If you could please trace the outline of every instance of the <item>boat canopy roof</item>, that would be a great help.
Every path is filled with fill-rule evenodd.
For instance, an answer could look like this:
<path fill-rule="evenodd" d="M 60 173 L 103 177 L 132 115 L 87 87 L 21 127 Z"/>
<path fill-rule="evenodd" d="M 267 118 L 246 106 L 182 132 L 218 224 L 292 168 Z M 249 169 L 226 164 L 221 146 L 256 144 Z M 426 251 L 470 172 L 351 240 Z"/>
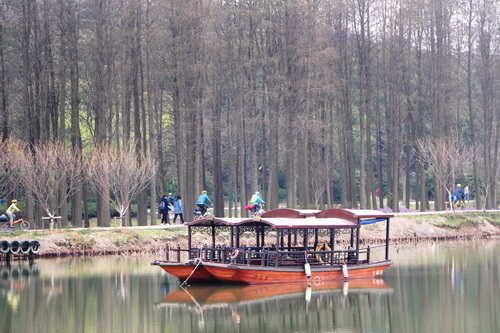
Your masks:
<path fill-rule="evenodd" d="M 386 221 L 394 215 L 374 210 L 361 210 L 331 209 L 320 211 L 308 211 L 289 209 L 276 209 L 265 213 L 260 218 L 220 218 L 216 217 L 185 223 L 190 226 L 269 226 L 278 229 L 323 229 L 360 228 L 361 225 L 373 223 L 381 221 Z"/>
<path fill-rule="evenodd" d="M 317 210 L 300 210 L 288 208 L 278 208 L 266 212 L 262 214 L 262 218 L 272 218 L 276 217 L 285 218 L 305 218 L 311 216 L 315 216 L 321 211 Z"/>

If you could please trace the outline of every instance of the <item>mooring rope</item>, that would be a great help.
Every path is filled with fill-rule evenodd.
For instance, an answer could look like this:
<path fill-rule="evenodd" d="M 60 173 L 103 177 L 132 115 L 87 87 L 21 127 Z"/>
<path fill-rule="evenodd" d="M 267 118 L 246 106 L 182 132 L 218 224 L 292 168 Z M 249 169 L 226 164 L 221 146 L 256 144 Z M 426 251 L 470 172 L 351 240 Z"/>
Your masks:
<path fill-rule="evenodd" d="M 198 261 L 197 264 L 187 278 L 181 283 L 180 287 L 184 287 L 182 286 L 187 283 L 187 282 L 190 278 L 197 268 L 201 263 L 201 259 L 200 261 L 198 257 L 196 260 Z"/>

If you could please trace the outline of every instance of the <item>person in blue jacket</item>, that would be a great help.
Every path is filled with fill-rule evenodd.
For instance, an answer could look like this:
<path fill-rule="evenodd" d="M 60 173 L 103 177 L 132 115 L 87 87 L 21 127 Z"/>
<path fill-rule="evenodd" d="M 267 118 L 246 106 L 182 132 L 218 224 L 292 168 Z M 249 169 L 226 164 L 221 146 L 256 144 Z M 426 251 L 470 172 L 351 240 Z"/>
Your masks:
<path fill-rule="evenodd" d="M 207 194 L 207 191 L 203 190 L 196 203 L 200 209 L 201 210 L 201 214 L 204 215 L 207 211 L 208 206 L 212 205 L 212 201 L 210 199 Z"/>
<path fill-rule="evenodd" d="M 169 205 L 173 207 L 175 199 L 172 194 L 173 193 L 168 193 L 167 201 Z"/>
<path fill-rule="evenodd" d="M 465 197 L 464 193 L 461 187 L 461 184 L 457 184 L 455 189 L 454 190 L 452 194 L 452 201 L 455 203 L 460 200 L 462 200 L 463 201 Z"/>
<path fill-rule="evenodd" d="M 174 213 L 173 224 L 175 224 L 178 215 L 180 218 L 182 223 L 184 223 L 182 207 L 182 203 L 181 196 L 177 194 L 176 199 L 173 204 L 174 208 Z"/>

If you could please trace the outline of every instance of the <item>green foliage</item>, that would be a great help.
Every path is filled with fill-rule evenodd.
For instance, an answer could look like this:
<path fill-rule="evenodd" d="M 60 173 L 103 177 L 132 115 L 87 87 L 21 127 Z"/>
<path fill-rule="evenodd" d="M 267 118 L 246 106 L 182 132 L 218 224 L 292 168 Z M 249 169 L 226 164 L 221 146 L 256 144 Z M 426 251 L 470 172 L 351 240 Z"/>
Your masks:
<path fill-rule="evenodd" d="M 88 204 L 89 218 L 96 218 L 97 216 L 97 205 L 95 201 L 89 201 Z M 137 204 L 131 204 L 131 216 L 136 218 L 137 214 Z M 110 216 L 113 217 L 118 217 L 119 215 L 118 211 L 116 211 L 111 205 L 110 207 Z M 68 207 L 68 214 L 70 217 L 71 208 L 69 204 Z"/>
<path fill-rule="evenodd" d="M 179 186 L 177 180 L 178 179 L 166 179 L 163 185 L 165 185 L 161 188 L 165 189 L 165 193 L 158 193 L 158 196 L 166 195 L 169 193 L 173 193 L 171 194 L 176 195 L 178 192 L 179 194 Z"/>
<path fill-rule="evenodd" d="M 119 238 L 115 240 L 114 243 L 117 246 L 124 246 L 127 242 L 128 241 L 124 238 Z"/>
<path fill-rule="evenodd" d="M 278 197 L 279 203 L 285 203 L 287 198 L 287 190 L 283 188 L 279 188 L 278 191 Z"/>
<path fill-rule="evenodd" d="M 10 237 L 15 237 L 23 235 L 23 236 L 27 233 L 23 230 L 19 229 L 20 228 L 16 226 L 14 229 L 8 231 L 4 231 L 1 233 L 8 235 Z"/>
<path fill-rule="evenodd" d="M 428 170 L 426 170 L 425 173 L 425 184 L 429 200 L 434 200 L 434 175 L 432 171 Z"/>
<path fill-rule="evenodd" d="M 286 189 L 286 170 L 284 167 L 280 167 L 279 171 L 278 180 L 278 185 L 280 189 Z"/>

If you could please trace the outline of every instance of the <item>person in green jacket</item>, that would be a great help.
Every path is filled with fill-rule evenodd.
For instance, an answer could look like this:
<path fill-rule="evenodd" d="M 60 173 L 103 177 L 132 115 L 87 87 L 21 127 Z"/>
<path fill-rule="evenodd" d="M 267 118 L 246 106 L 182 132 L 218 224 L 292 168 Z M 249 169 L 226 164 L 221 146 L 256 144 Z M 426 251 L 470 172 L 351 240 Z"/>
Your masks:
<path fill-rule="evenodd" d="M 252 210 L 256 212 L 260 211 L 261 207 L 261 204 L 265 204 L 265 201 L 261 198 L 260 193 L 259 191 L 255 192 L 250 201 L 250 205 L 251 204 L 255 205 Z"/>

